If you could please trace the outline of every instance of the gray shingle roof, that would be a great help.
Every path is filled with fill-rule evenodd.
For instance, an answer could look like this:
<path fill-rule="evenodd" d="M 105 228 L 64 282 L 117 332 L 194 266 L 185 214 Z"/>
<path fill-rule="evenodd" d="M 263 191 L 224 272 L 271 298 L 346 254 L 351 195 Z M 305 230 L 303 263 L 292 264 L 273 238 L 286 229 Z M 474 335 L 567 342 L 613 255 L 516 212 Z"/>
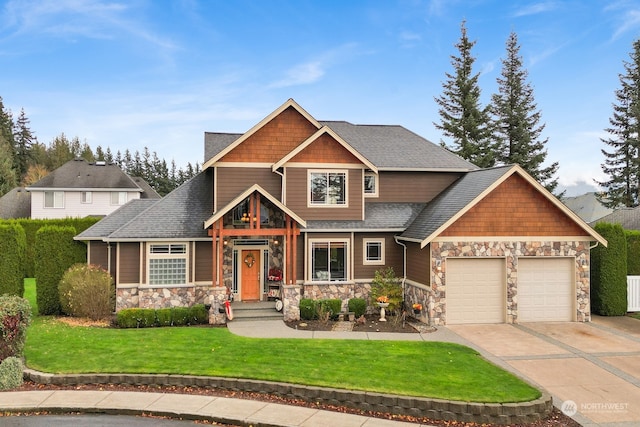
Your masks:
<path fill-rule="evenodd" d="M 607 208 L 598 201 L 594 192 L 590 192 L 585 194 L 573 197 L 565 197 L 562 201 L 566 206 L 586 222 L 590 223 L 606 215 L 611 214 L 614 210 Z"/>
<path fill-rule="evenodd" d="M 626 230 L 640 230 L 640 206 L 635 208 L 623 208 L 616 210 L 610 214 L 593 221 L 590 225 L 594 226 L 595 224 L 603 222 L 606 223 L 619 224 Z"/>
<path fill-rule="evenodd" d="M 146 238 L 160 239 L 193 238 L 207 238 L 207 231 L 203 227 L 204 221 L 211 216 L 213 209 L 213 173 L 208 170 L 200 173 L 169 194 L 154 203 L 151 208 L 141 213 L 121 227 L 111 233 L 107 238 L 112 240 Z"/>
<path fill-rule="evenodd" d="M 90 163 L 83 159 L 74 159 L 64 164 L 46 176 L 29 187 L 29 189 L 72 189 L 77 188 L 106 189 L 140 190 L 140 188 L 134 181 L 117 166 L 113 164 L 105 164 L 101 165 L 94 163 Z"/>
<path fill-rule="evenodd" d="M 425 239 L 448 221 L 510 170 L 513 166 L 508 165 L 489 169 L 485 169 L 468 172 L 430 202 L 426 206 L 401 236 L 404 238 L 421 241 Z"/>
<path fill-rule="evenodd" d="M 31 195 L 22 187 L 16 187 L 1 197 L 0 198 L 0 218 L 4 219 L 23 218 L 30 218 L 31 214 Z"/>
<path fill-rule="evenodd" d="M 307 221 L 307 228 L 303 231 L 342 230 L 396 230 L 400 231 L 405 229 L 424 207 L 425 203 L 365 203 L 365 221 L 345 221 L 313 220 Z"/>
<path fill-rule="evenodd" d="M 158 202 L 158 199 L 134 199 L 119 208 L 115 211 L 81 233 L 75 237 L 78 240 L 93 240 L 105 238 L 120 228 Z"/>
<path fill-rule="evenodd" d="M 478 167 L 439 146 L 401 126 L 393 125 L 355 125 L 345 121 L 321 121 L 320 123 L 329 127 L 357 151 L 365 157 L 378 168 L 401 169 L 467 170 L 474 170 Z M 243 134 L 216 133 L 205 132 L 205 162 L 213 157 L 235 141 Z"/>
<path fill-rule="evenodd" d="M 130 177 L 136 184 L 139 188 L 144 191 L 140 194 L 140 199 L 158 199 L 162 197 L 142 178 L 140 177 Z"/>

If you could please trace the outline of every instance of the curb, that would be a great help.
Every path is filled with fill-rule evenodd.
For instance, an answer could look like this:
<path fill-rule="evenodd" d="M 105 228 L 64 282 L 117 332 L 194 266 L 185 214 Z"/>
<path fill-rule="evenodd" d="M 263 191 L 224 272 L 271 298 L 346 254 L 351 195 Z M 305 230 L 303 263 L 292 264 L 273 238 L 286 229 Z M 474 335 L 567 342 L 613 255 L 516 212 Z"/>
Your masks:
<path fill-rule="evenodd" d="M 528 402 L 496 404 L 454 401 L 339 389 L 276 382 L 219 377 L 149 374 L 145 375 L 131 374 L 51 374 L 25 369 L 24 378 L 36 383 L 58 385 L 115 384 L 128 385 L 185 386 L 270 394 L 288 398 L 302 399 L 308 402 L 317 402 L 348 407 L 361 410 L 419 417 L 450 421 L 503 424 L 536 422 L 546 417 L 553 409 L 552 397 L 544 391 L 539 399 Z"/>

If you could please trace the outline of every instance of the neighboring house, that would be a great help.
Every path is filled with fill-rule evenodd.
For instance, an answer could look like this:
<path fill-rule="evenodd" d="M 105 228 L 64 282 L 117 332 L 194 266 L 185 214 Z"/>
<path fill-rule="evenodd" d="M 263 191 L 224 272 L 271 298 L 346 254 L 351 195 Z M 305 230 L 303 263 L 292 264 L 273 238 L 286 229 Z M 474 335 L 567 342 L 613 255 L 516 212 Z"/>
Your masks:
<path fill-rule="evenodd" d="M 31 205 L 30 194 L 22 187 L 16 187 L 1 197 L 0 198 L 0 219 L 29 218 L 31 213 Z"/>
<path fill-rule="evenodd" d="M 375 271 L 390 266 L 403 281 L 406 303 L 422 302 L 430 322 L 436 324 L 590 320 L 589 250 L 593 243 L 607 245 L 605 240 L 517 165 L 481 169 L 400 126 L 356 125 L 342 121 L 319 122 L 291 99 L 244 134 L 205 133 L 205 161 L 201 173 L 159 201 L 133 201 L 75 237 L 89 243 L 89 262 L 108 267 L 117 284 L 117 310 L 132 307 L 164 307 L 202 303 L 211 304 L 212 323 L 225 322 L 218 310 L 229 292 L 239 301 L 262 301 L 275 293 L 283 302 L 285 319 L 298 319 L 300 298 L 341 298 L 344 307 L 350 297 L 368 297 Z"/>
<path fill-rule="evenodd" d="M 589 192 L 582 195 L 571 197 L 566 197 L 562 199 L 563 203 L 571 210 L 587 223 L 590 223 L 613 212 L 613 209 L 608 208 L 601 204 L 597 198 L 595 192 Z"/>
<path fill-rule="evenodd" d="M 592 226 L 598 223 L 606 223 L 619 224 L 626 230 L 635 230 L 640 231 L 640 207 L 630 208 L 624 207 L 613 211 L 613 212 L 598 219 L 592 222 Z"/>
<path fill-rule="evenodd" d="M 37 219 L 94 216 L 104 216 L 111 213 L 129 201 L 144 198 L 157 199 L 161 197 L 141 178 L 131 177 L 125 173 L 116 165 L 101 161 L 90 163 L 80 158 L 69 161 L 26 189 L 31 193 L 31 218 Z"/>

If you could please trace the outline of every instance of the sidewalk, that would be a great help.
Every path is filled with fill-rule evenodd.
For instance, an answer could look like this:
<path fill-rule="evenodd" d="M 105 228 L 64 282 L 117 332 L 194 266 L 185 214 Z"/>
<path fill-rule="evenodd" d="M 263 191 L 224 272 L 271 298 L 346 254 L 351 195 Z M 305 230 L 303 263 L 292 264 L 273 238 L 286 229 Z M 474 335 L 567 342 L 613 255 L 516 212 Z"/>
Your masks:
<path fill-rule="evenodd" d="M 231 424 L 248 425 L 318 427 L 331 425 L 345 427 L 415 427 L 420 424 L 402 422 L 316 409 L 250 400 L 221 397 L 175 394 L 110 391 L 45 390 L 41 391 L 0 392 L 0 411 L 7 412 L 33 411 L 101 413 L 130 415 L 151 414 L 189 419 L 202 419 Z M 289 328 L 280 319 L 267 321 L 245 321 L 228 323 L 228 328 L 231 333 L 247 337 L 264 338 L 296 338 L 386 340 L 411 340 L 463 342 L 461 338 L 444 328 L 426 334 L 410 333 L 397 334 L 389 333 L 363 332 L 302 331 Z"/>

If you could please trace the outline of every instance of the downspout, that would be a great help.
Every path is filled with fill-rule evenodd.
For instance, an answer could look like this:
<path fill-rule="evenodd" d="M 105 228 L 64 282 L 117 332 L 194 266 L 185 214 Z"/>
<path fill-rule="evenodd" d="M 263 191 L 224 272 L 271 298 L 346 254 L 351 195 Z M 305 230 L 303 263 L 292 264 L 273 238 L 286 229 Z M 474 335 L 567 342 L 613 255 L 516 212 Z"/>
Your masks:
<path fill-rule="evenodd" d="M 394 241 L 399 245 L 403 247 L 403 267 L 402 288 L 402 293 L 403 303 L 404 305 L 405 297 L 405 284 L 407 276 L 407 247 L 405 244 L 398 241 L 398 236 L 394 234 Z"/>

